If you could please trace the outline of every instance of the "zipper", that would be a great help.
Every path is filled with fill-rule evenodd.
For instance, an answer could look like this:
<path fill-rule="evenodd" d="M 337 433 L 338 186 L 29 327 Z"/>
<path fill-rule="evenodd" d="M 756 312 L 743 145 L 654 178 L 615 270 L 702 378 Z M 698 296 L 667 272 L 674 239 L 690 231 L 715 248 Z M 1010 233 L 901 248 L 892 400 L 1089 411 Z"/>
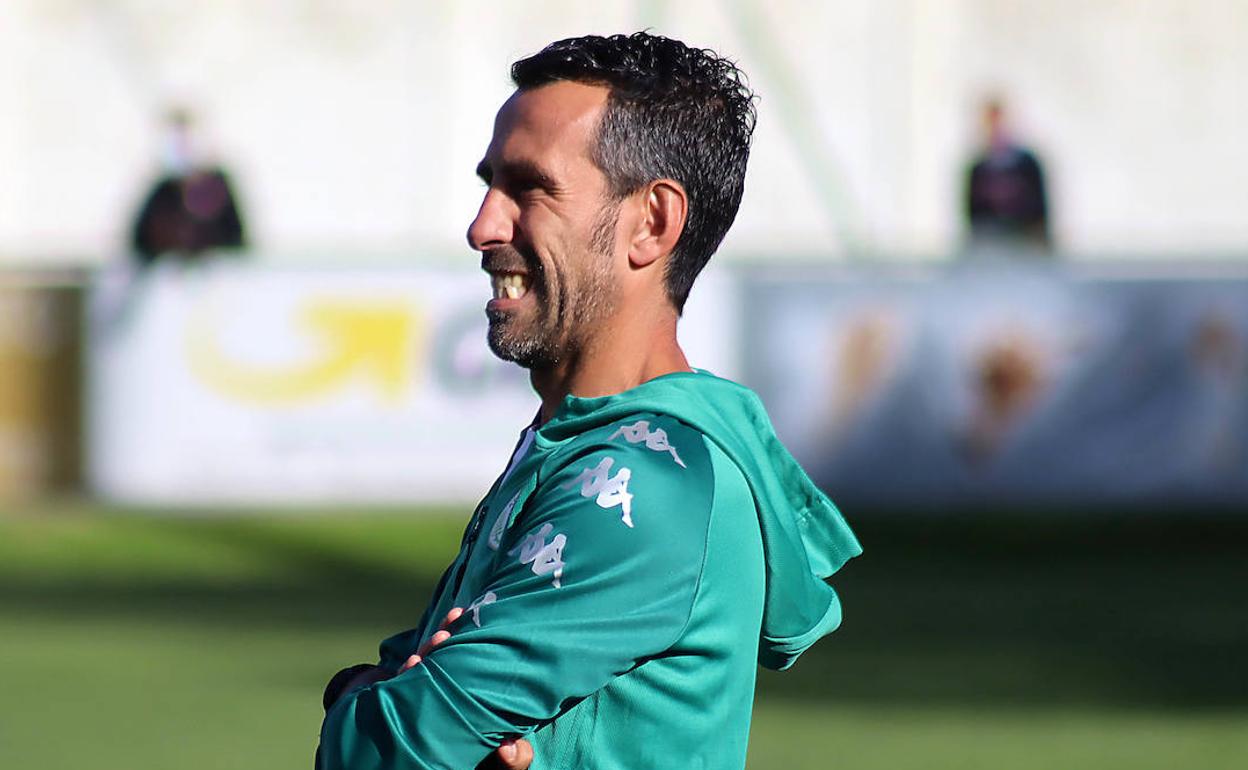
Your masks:
<path fill-rule="evenodd" d="M 471 557 L 488 508 L 486 504 L 494 495 L 497 490 L 497 482 L 478 505 L 474 513 L 472 522 L 465 536 L 465 540 L 461 547 L 462 559 L 451 586 L 451 597 L 458 595 L 460 589 L 466 573 L 466 569 Z"/>

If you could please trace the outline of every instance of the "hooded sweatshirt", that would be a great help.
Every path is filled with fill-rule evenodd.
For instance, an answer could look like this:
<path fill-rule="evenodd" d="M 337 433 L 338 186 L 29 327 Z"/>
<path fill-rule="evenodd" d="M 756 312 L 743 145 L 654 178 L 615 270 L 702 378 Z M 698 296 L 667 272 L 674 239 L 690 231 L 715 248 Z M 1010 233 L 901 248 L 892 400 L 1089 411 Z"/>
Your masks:
<path fill-rule="evenodd" d="M 451 607 L 467 608 L 447 640 L 406 673 L 345 694 L 328 712 L 322 731 L 321 760 L 324 769 L 473 768 L 507 737 L 525 736 L 536 750 L 532 770 L 676 768 L 735 770 L 744 767 L 757 664 L 782 670 L 842 620 L 838 596 L 824 580 L 862 550 L 844 519 L 780 443 L 757 396 L 742 386 L 701 371 L 665 375 L 622 393 L 599 398 L 567 397 L 551 421 L 525 430 L 509 464 L 470 519 L 458 556 L 443 576 L 419 625 L 382 642 L 379 666 L 393 671 L 431 635 Z"/>

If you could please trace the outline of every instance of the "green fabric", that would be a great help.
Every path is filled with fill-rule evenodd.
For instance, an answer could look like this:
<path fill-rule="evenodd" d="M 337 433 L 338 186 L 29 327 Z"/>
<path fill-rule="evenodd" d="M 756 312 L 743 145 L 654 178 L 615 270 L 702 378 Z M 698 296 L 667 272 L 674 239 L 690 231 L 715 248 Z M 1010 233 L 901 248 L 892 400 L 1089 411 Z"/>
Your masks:
<path fill-rule="evenodd" d="M 776 436 L 762 403 L 752 391 L 734 382 L 702 372 L 668 374 L 619 395 L 596 399 L 568 399 L 561 419 L 542 429 L 550 434 L 574 434 L 585 425 L 639 411 L 668 413 L 701 433 L 724 450 L 747 477 L 757 510 L 767 559 L 767 595 L 759 662 L 768 668 L 784 670 L 817 639 L 838 627 L 841 617 L 840 604 L 832 587 L 823 582 L 863 549 L 834 504 L 818 489 Z"/>
<path fill-rule="evenodd" d="M 347 694 L 329 711 L 322 730 L 322 762 L 325 769 L 472 768 L 507 736 L 528 735 L 537 754 L 532 768 L 742 768 L 744 763 L 757 661 L 781 668 L 840 620 L 839 602 L 821 579 L 861 549 L 839 515 L 779 444 L 757 399 L 747 389 L 705 373 L 667 375 L 615 396 L 590 400 L 570 397 L 480 503 L 466 531 L 460 552 L 442 579 L 418 627 L 383 641 L 380 664 L 393 670 L 436 629 L 438 621 L 454 605 L 470 609 L 452 628 L 452 636 L 420 665 L 392 679 Z"/>

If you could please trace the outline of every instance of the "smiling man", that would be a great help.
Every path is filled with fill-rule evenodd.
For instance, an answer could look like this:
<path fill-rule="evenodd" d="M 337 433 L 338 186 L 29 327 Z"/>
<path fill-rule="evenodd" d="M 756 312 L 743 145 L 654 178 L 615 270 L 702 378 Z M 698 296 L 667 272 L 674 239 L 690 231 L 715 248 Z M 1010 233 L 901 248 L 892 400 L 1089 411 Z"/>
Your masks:
<path fill-rule="evenodd" d="M 756 396 L 739 385 L 691 368 L 676 339 L 677 322 L 695 278 L 721 242 L 739 207 L 755 116 L 752 96 L 732 62 L 667 38 L 642 34 L 562 40 L 512 66 L 516 91 L 497 114 L 492 140 L 477 170 L 488 189 L 467 235 L 492 283 L 488 341 L 495 354 L 528 368 L 542 407 L 478 508 L 419 625 L 382 642 L 380 662 L 343 673 L 327 694 L 320 763 L 324 769 L 471 768 L 491 758 L 514 761 L 517 737 L 536 769 L 743 768 L 757 664 L 781 669 L 840 622 L 840 602 L 824 579 L 862 550 L 842 517 L 779 443 Z"/>

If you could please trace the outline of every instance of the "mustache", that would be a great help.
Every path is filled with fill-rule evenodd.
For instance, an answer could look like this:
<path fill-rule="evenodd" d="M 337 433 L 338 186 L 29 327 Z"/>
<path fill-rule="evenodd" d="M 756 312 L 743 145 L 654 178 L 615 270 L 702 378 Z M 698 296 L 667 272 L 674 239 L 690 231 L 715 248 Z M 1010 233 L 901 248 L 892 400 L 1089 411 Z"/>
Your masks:
<path fill-rule="evenodd" d="M 481 252 L 481 269 L 486 272 L 525 273 L 535 278 L 540 278 L 544 272 L 541 262 L 537 259 L 535 254 L 518 249 L 510 244 L 502 244 Z"/>

